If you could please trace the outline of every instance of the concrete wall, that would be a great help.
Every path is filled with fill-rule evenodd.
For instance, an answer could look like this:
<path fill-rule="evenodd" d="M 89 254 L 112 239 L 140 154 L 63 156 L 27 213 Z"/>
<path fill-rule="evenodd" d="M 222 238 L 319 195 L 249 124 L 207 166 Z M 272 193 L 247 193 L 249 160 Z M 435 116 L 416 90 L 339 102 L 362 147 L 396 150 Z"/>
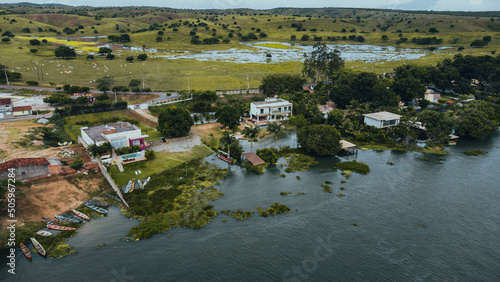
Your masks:
<path fill-rule="evenodd" d="M 50 174 L 49 167 L 48 165 L 33 165 L 29 166 L 20 166 L 15 169 L 15 179 L 18 180 L 25 181 L 23 180 L 28 180 L 32 178 L 43 176 L 47 176 Z M 8 170 L 0 173 L 0 179 L 3 179 L 8 177 L 9 172 Z"/>
<path fill-rule="evenodd" d="M 94 144 L 93 140 L 87 135 L 83 129 L 88 129 L 88 127 L 82 127 L 81 130 L 81 136 L 83 140 L 84 140 L 87 145 L 91 145 Z"/>

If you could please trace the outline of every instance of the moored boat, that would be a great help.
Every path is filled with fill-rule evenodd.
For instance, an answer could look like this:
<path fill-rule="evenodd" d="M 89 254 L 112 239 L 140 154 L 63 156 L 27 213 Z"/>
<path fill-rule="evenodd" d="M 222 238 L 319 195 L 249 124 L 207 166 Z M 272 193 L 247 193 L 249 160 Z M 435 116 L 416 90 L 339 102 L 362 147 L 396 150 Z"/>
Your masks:
<path fill-rule="evenodd" d="M 71 215 L 64 213 L 62 213 L 62 216 L 72 219 L 78 222 L 79 223 L 83 221 L 83 219 L 79 217 Z"/>
<path fill-rule="evenodd" d="M 130 180 L 124 189 L 124 193 L 128 193 L 130 189 L 132 182 L 132 180 Z"/>
<path fill-rule="evenodd" d="M 84 205 L 91 209 L 95 211 L 103 214 L 107 214 L 107 210 L 103 209 L 99 207 L 95 206 L 89 202 L 87 201 L 82 203 L 84 204 Z"/>
<path fill-rule="evenodd" d="M 80 222 L 74 219 L 63 216 L 57 215 L 55 215 L 56 218 L 62 221 L 70 222 L 74 223 L 78 223 Z"/>
<path fill-rule="evenodd" d="M 103 208 L 107 208 L 108 206 L 107 204 L 96 202 L 90 201 L 86 201 L 89 203 L 95 206 Z"/>
<path fill-rule="evenodd" d="M 232 164 L 233 163 L 232 160 L 229 159 L 219 154 L 218 157 L 222 160 Z"/>
<path fill-rule="evenodd" d="M 108 193 L 105 193 L 107 196 L 118 201 L 121 201 L 121 199 L 115 196 Z"/>
<path fill-rule="evenodd" d="M 149 180 L 150 182 L 151 177 L 148 177 L 142 185 L 143 185 L 143 187 L 148 184 Z"/>
<path fill-rule="evenodd" d="M 31 239 L 33 245 L 37 251 L 40 255 L 45 256 L 46 254 L 45 249 L 43 247 L 35 238 L 31 237 L 30 239 Z"/>
<path fill-rule="evenodd" d="M 134 189 L 136 184 L 136 180 L 132 180 L 132 184 L 131 184 L 129 192 L 132 192 Z"/>
<path fill-rule="evenodd" d="M 56 230 L 75 230 L 75 228 L 71 227 L 61 226 L 52 224 L 48 224 L 47 227 L 48 228 Z"/>
<path fill-rule="evenodd" d="M 45 237 L 52 236 L 52 233 L 47 231 L 42 230 L 38 230 L 36 234 L 42 236 L 47 236 Z"/>
<path fill-rule="evenodd" d="M 86 220 L 90 220 L 90 218 L 86 215 L 85 214 L 74 209 L 71 211 L 77 216 L 81 218 Z"/>
<path fill-rule="evenodd" d="M 55 223 L 59 222 L 59 220 L 51 218 L 44 216 L 42 216 L 42 222 L 47 223 L 51 222 Z"/>
<path fill-rule="evenodd" d="M 27 259 L 31 260 L 31 253 L 27 247 L 22 243 L 20 243 L 20 247 L 24 255 Z"/>

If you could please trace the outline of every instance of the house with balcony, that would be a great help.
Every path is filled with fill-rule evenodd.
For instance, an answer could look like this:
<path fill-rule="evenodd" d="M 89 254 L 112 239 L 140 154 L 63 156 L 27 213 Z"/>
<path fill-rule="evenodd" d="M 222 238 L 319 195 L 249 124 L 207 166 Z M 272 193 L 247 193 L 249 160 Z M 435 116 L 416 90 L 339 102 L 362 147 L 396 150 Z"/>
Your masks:
<path fill-rule="evenodd" d="M 0 118 L 12 117 L 13 107 L 12 99 L 10 98 L 0 98 Z"/>
<path fill-rule="evenodd" d="M 281 98 L 274 97 L 272 98 L 266 98 L 265 101 L 259 102 L 254 102 L 250 104 L 250 115 L 251 119 L 256 121 L 257 124 L 262 123 L 267 123 L 275 121 L 286 120 L 292 115 L 293 104 Z"/>
<path fill-rule="evenodd" d="M 386 111 L 382 111 L 382 112 L 371 113 L 367 114 L 363 114 L 364 118 L 364 123 L 370 126 L 373 126 L 377 128 L 389 128 L 395 126 L 399 123 L 402 116 L 392 113 Z"/>
<path fill-rule="evenodd" d="M 89 127 L 81 127 L 81 139 L 83 139 L 85 147 L 92 144 L 100 145 L 109 141 L 113 148 L 117 149 L 123 147 L 137 145 L 144 151 L 149 146 L 144 139 L 150 137 L 147 135 L 143 135 L 138 127 L 128 122 L 117 122 L 107 124 Z"/>

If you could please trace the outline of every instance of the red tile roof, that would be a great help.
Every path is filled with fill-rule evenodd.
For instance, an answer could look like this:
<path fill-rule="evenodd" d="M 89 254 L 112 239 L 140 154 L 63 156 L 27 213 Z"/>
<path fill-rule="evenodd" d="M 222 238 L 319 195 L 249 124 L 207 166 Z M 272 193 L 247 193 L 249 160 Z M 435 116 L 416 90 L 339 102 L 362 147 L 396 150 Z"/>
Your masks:
<path fill-rule="evenodd" d="M 44 158 L 16 158 L 18 159 L 13 159 L 6 162 L 0 164 L 0 173 L 6 171 L 10 168 L 16 168 L 20 166 L 41 165 L 46 165 L 48 166 L 50 164 L 48 160 Z"/>
<path fill-rule="evenodd" d="M 16 106 L 18 107 L 13 107 L 13 110 L 14 112 L 19 111 L 27 111 L 32 110 L 32 106 Z"/>
<path fill-rule="evenodd" d="M 12 104 L 11 98 L 0 98 L 0 105 L 8 105 Z"/>

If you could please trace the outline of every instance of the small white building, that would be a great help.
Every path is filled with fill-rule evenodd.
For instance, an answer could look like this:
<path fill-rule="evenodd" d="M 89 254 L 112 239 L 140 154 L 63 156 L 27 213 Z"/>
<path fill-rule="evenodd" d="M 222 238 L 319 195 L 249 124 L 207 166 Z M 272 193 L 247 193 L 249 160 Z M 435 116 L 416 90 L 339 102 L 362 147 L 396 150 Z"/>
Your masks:
<path fill-rule="evenodd" d="M 143 151 L 149 145 L 143 140 L 149 136 L 147 135 L 142 135 L 140 129 L 134 125 L 127 122 L 118 122 L 114 123 L 89 127 L 81 127 L 81 136 L 87 145 L 95 144 L 99 146 L 105 142 L 109 141 L 114 149 L 134 145 L 139 145 Z"/>
<path fill-rule="evenodd" d="M 254 102 L 250 104 L 250 117 L 258 122 L 270 122 L 280 120 L 285 120 L 292 115 L 293 104 L 286 100 L 279 98 L 276 97 L 272 98 L 267 98 L 262 102 Z"/>
<path fill-rule="evenodd" d="M 13 106 L 12 99 L 10 98 L 0 98 L 0 118 L 11 117 L 12 115 L 13 110 Z"/>
<path fill-rule="evenodd" d="M 364 118 L 364 123 L 370 126 L 373 126 L 377 128 L 387 128 L 395 126 L 400 122 L 401 115 L 394 114 L 386 111 L 374 113 L 367 114 L 363 114 Z"/>
<path fill-rule="evenodd" d="M 13 115 L 16 116 L 20 116 L 31 115 L 32 113 L 32 106 L 14 106 L 13 109 Z"/>
<path fill-rule="evenodd" d="M 425 99 L 431 102 L 437 103 L 439 98 L 441 98 L 441 96 L 440 94 L 435 92 L 435 91 L 431 89 L 427 89 L 424 95 L 424 99 Z"/>

